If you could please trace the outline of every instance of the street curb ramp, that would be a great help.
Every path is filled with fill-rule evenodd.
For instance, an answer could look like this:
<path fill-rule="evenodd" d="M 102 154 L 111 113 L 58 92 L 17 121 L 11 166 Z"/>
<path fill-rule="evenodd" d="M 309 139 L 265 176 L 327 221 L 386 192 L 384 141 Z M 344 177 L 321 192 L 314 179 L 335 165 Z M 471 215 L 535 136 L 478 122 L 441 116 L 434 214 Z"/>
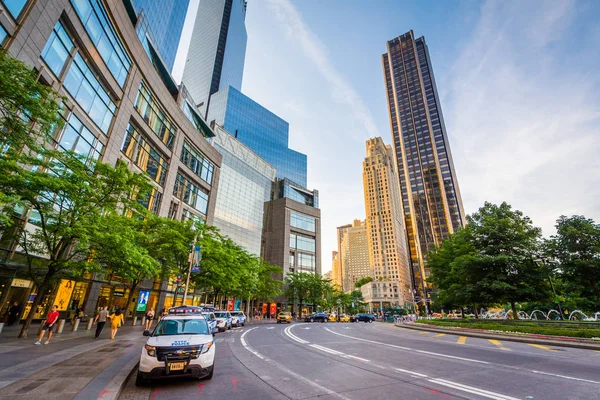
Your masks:
<path fill-rule="evenodd" d="M 547 345 L 552 346 L 574 348 L 580 349 L 600 351 L 600 343 L 583 342 L 576 338 L 563 340 L 555 339 L 538 338 L 532 337 L 482 332 L 476 332 L 468 330 L 458 329 L 449 329 L 436 327 L 434 328 L 420 324 L 411 324 L 395 323 L 394 325 L 398 327 L 415 330 L 449 334 L 454 335 L 490 339 L 510 341 L 531 344 Z"/>

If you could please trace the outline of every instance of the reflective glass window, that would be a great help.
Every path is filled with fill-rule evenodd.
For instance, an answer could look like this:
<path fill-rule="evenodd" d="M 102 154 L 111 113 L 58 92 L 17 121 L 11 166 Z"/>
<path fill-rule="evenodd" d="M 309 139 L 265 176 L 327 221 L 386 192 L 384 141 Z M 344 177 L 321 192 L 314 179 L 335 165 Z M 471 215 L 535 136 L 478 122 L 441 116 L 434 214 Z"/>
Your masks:
<path fill-rule="evenodd" d="M 103 149 L 103 145 L 98 139 L 74 114 L 67 111 L 68 115 L 65 119 L 65 123 L 62 129 L 55 134 L 55 139 L 62 149 L 68 151 L 73 151 L 87 160 L 93 159 L 97 161 L 100 157 Z"/>
<path fill-rule="evenodd" d="M 317 231 L 316 230 L 316 218 L 312 217 L 292 211 L 290 218 L 290 225 L 297 228 L 302 229 L 313 232 Z"/>
<path fill-rule="evenodd" d="M 65 79 L 64 86 L 75 99 L 83 109 L 103 132 L 107 133 L 109 127 L 115 112 L 116 107 L 110 98 L 103 86 L 95 76 L 88 65 L 78 52 L 73 61 Z"/>
<path fill-rule="evenodd" d="M 147 139 L 130 124 L 126 132 L 121 151 L 141 169 L 148 174 L 151 179 L 161 185 L 163 185 L 165 180 L 166 174 L 168 169 L 168 165 L 164 157 Z"/>
<path fill-rule="evenodd" d="M 212 184 L 212 180 L 214 169 L 214 165 L 208 160 L 204 154 L 197 150 L 188 142 L 184 141 L 181 154 L 181 161 L 193 171 L 196 175 L 209 184 Z"/>
<path fill-rule="evenodd" d="M 122 88 L 131 65 L 131 61 L 126 52 L 114 29 L 108 19 L 106 11 L 100 0 L 70 0 L 74 7 L 88 34 L 111 73 Z"/>
<path fill-rule="evenodd" d="M 7 36 L 7 33 L 5 29 L 0 25 L 0 44 L 1 46 Z"/>
<path fill-rule="evenodd" d="M 178 172 L 176 178 L 176 180 L 173 191 L 173 195 L 203 214 L 207 214 L 208 201 L 209 197 L 206 191 L 192 182 L 182 174 Z"/>
<path fill-rule="evenodd" d="M 73 42 L 67 34 L 60 20 L 55 26 L 50 37 L 41 53 L 43 59 L 56 76 L 60 75 L 65 63 L 66 62 L 73 47 Z"/>
<path fill-rule="evenodd" d="M 3 2 L 6 8 L 12 16 L 16 19 L 18 18 L 27 2 L 27 0 L 3 0 Z"/>
<path fill-rule="evenodd" d="M 140 115 L 148 124 L 152 130 L 169 149 L 172 149 L 175 137 L 176 127 L 172 121 L 143 82 L 140 86 L 135 104 L 136 109 Z"/>

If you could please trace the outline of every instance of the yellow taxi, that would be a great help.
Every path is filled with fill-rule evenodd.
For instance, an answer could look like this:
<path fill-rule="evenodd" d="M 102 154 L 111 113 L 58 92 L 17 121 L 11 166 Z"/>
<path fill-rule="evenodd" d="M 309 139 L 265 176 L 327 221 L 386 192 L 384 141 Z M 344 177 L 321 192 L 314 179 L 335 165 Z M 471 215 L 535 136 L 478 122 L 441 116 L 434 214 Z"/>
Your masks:
<path fill-rule="evenodd" d="M 329 314 L 328 318 L 329 322 L 335 322 L 337 321 L 337 317 L 336 314 L 332 314 L 334 313 L 330 314 Z"/>
<path fill-rule="evenodd" d="M 291 323 L 292 321 L 292 317 L 291 312 L 287 311 L 281 311 L 277 316 L 277 323 L 284 323 L 282 322 Z"/>
<path fill-rule="evenodd" d="M 340 316 L 340 321 L 338 322 L 350 322 L 350 317 L 344 314 Z"/>

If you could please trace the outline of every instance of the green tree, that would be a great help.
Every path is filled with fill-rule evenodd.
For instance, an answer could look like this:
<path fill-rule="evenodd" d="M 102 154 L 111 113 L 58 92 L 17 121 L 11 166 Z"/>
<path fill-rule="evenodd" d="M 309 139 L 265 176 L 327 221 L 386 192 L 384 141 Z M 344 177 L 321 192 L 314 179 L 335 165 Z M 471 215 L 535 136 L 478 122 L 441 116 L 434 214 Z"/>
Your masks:
<path fill-rule="evenodd" d="M 297 302 L 299 307 L 299 311 L 298 315 L 301 315 L 303 306 L 308 298 L 310 289 L 311 277 L 314 275 L 304 272 L 297 272 L 295 273 L 291 273 L 286 276 L 285 281 L 287 287 L 284 292 L 285 295 L 288 301 Z"/>
<path fill-rule="evenodd" d="M 572 290 L 579 292 L 582 297 L 592 299 L 596 302 L 596 307 L 600 306 L 600 225 L 596 224 L 593 219 L 588 219 L 583 216 L 576 215 L 571 217 L 561 216 L 556 223 L 557 234 L 551 237 L 548 247 L 551 255 L 559 261 L 563 279 L 570 283 Z"/>
<path fill-rule="evenodd" d="M 365 284 L 373 281 L 373 278 L 368 276 L 366 277 L 364 277 L 357 281 L 354 286 L 357 288 L 359 288 Z"/>

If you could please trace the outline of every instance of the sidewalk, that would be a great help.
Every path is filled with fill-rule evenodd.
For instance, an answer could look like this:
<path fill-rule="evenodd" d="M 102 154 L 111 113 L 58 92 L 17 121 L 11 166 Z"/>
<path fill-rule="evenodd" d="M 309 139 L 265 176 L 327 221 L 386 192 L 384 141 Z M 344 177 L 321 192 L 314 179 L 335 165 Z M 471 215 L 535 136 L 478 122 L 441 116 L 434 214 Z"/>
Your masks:
<path fill-rule="evenodd" d="M 128 375 L 138 361 L 141 347 L 146 339 L 142 335 L 143 329 L 140 325 L 132 326 L 130 318 L 123 327 L 119 329 L 115 340 L 109 340 L 110 327 L 106 325 L 98 341 L 94 339 L 95 327 L 86 331 L 86 324 L 80 326 L 78 332 L 71 332 L 71 324 L 66 324 L 63 333 L 54 335 L 48 345 L 35 345 L 39 324 L 30 327 L 28 339 L 17 339 L 21 326 L 6 327 L 0 335 L 0 399 L 27 399 L 39 397 L 45 400 L 56 399 L 108 399 L 115 398 Z"/>

